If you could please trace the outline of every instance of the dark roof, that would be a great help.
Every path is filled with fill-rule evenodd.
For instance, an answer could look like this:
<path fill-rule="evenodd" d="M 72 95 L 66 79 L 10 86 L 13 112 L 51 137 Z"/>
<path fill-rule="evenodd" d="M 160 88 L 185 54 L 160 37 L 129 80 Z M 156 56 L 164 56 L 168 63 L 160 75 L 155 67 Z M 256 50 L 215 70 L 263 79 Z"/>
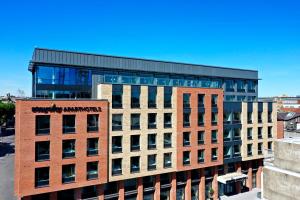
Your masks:
<path fill-rule="evenodd" d="M 215 77 L 242 78 L 240 79 L 251 79 L 258 80 L 258 70 L 252 70 L 231 68 L 203 65 L 192 64 L 176 62 L 172 62 L 155 60 L 136 58 L 125 57 L 96 54 L 69 51 L 48 49 L 42 48 L 35 48 L 29 67 L 30 72 L 36 64 L 44 64 L 63 65 L 80 66 L 101 68 L 112 69 L 119 69 L 165 73 L 183 74 L 190 75 L 208 76 Z"/>
<path fill-rule="evenodd" d="M 278 112 L 277 115 L 277 119 L 280 121 L 287 121 L 300 117 L 300 113 L 290 112 Z"/>

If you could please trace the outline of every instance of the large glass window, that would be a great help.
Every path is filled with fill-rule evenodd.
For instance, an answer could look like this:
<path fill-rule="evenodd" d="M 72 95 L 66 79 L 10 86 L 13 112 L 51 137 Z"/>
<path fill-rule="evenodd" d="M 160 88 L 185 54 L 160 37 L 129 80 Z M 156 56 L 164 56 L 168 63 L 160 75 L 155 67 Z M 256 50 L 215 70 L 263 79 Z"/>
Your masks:
<path fill-rule="evenodd" d="M 123 85 L 112 85 L 112 108 L 122 108 L 122 103 L 123 89 Z"/>
<path fill-rule="evenodd" d="M 252 140 L 252 128 L 247 128 L 247 138 L 248 140 Z"/>
<path fill-rule="evenodd" d="M 149 151 L 151 149 L 156 149 L 156 134 L 148 134 L 148 147 Z"/>
<path fill-rule="evenodd" d="M 42 141 L 40 142 L 36 142 L 35 145 L 35 159 L 36 161 L 40 161 L 49 160 L 50 158 L 50 141 Z"/>
<path fill-rule="evenodd" d="M 164 148 L 168 148 L 172 147 L 172 138 L 171 140 L 172 136 L 172 133 L 164 133 Z"/>
<path fill-rule="evenodd" d="M 204 136 L 205 132 L 203 131 L 198 131 L 198 145 L 200 145 L 204 144 Z"/>
<path fill-rule="evenodd" d="M 148 155 L 148 170 L 155 170 L 156 168 L 156 155 L 154 154 L 152 155 Z"/>
<path fill-rule="evenodd" d="M 118 153 L 122 152 L 122 136 L 113 136 L 112 139 L 112 153 Z"/>
<path fill-rule="evenodd" d="M 233 123 L 241 123 L 241 113 L 239 112 L 234 112 L 233 115 Z"/>
<path fill-rule="evenodd" d="M 75 133 L 75 115 L 63 115 L 63 133 L 67 133 L 65 134 L 71 133 Z"/>
<path fill-rule="evenodd" d="M 225 90 L 228 92 L 233 92 L 234 90 L 234 81 L 232 80 L 225 80 Z"/>
<path fill-rule="evenodd" d="M 230 141 L 231 139 L 231 129 L 229 128 L 224 128 L 224 134 L 223 132 L 224 136 L 224 139 L 222 140 L 226 141 Z"/>
<path fill-rule="evenodd" d="M 263 148 L 261 147 L 263 147 L 263 143 L 258 143 L 258 155 L 262 155 L 263 151 L 262 153 Z"/>
<path fill-rule="evenodd" d="M 252 124 L 252 120 L 253 122 L 252 117 L 252 112 L 247 112 L 247 118 L 248 124 Z"/>
<path fill-rule="evenodd" d="M 96 138 L 88 138 L 87 141 L 87 155 L 90 156 L 98 155 L 98 140 L 100 139 Z"/>
<path fill-rule="evenodd" d="M 211 123 L 213 126 L 217 125 L 218 121 L 218 113 L 216 112 L 212 112 L 211 115 Z"/>
<path fill-rule="evenodd" d="M 237 91 L 240 92 L 245 92 L 245 82 L 242 80 L 237 80 Z"/>
<path fill-rule="evenodd" d="M 113 159 L 112 162 L 112 173 L 113 177 L 115 175 L 121 175 L 122 173 L 122 158 L 116 158 L 118 159 Z"/>
<path fill-rule="evenodd" d="M 189 165 L 190 163 L 190 151 L 184 151 L 183 154 L 183 165 Z"/>
<path fill-rule="evenodd" d="M 36 118 L 36 135 L 46 135 L 50 133 L 50 115 L 37 115 Z"/>
<path fill-rule="evenodd" d="M 240 156 L 241 154 L 241 147 L 238 143 L 237 145 L 234 145 L 234 155 L 236 156 Z"/>
<path fill-rule="evenodd" d="M 249 79 L 247 86 L 248 84 L 248 92 L 250 92 L 254 93 L 255 91 L 256 83 L 254 81 L 250 80 Z"/>
<path fill-rule="evenodd" d="M 190 146 L 190 132 L 183 132 L 183 146 Z"/>
<path fill-rule="evenodd" d="M 211 149 L 212 153 L 211 155 L 212 157 L 211 156 L 212 161 L 216 161 L 218 158 L 218 149 L 217 148 L 213 148 Z"/>
<path fill-rule="evenodd" d="M 212 130 L 211 133 L 211 142 L 213 143 L 217 143 L 218 139 L 217 141 L 218 135 L 218 131 L 216 130 Z"/>
<path fill-rule="evenodd" d="M 203 149 L 199 149 L 198 152 L 198 163 L 203 163 L 204 161 L 205 155 L 204 157 L 205 153 L 205 150 Z"/>
<path fill-rule="evenodd" d="M 217 107 L 218 101 L 218 95 L 212 95 L 211 98 L 211 106 L 213 107 Z"/>
<path fill-rule="evenodd" d="M 272 126 L 269 126 L 268 129 L 268 138 L 272 138 L 273 137 L 272 130 Z"/>
<path fill-rule="evenodd" d="M 67 165 L 63 165 L 62 168 L 62 183 L 70 183 L 75 181 L 75 164 L 69 164 Z"/>
<path fill-rule="evenodd" d="M 136 85 L 132 85 L 131 88 L 131 108 L 140 108 L 140 86 Z"/>
<path fill-rule="evenodd" d="M 203 94 L 198 94 L 198 108 L 204 107 L 204 103 L 205 95 Z"/>
<path fill-rule="evenodd" d="M 164 128 L 171 128 L 172 126 L 172 113 L 164 113 Z"/>
<path fill-rule="evenodd" d="M 97 132 L 99 128 L 99 124 L 98 126 L 99 120 L 99 115 L 97 114 L 88 114 L 87 117 L 87 132 Z"/>
<path fill-rule="evenodd" d="M 71 139 L 69 140 L 63 140 L 62 143 L 62 148 L 63 146 L 62 153 L 62 157 L 65 158 L 71 158 L 75 157 L 75 139 Z"/>
<path fill-rule="evenodd" d="M 157 124 L 156 123 L 156 113 L 148 113 L 148 129 L 155 129 Z"/>
<path fill-rule="evenodd" d="M 157 87 L 155 86 L 148 86 L 148 108 L 156 108 L 156 103 L 157 91 Z"/>
<path fill-rule="evenodd" d="M 190 125 L 190 112 L 184 112 L 183 115 L 183 127 L 189 127 Z"/>
<path fill-rule="evenodd" d="M 224 146 L 224 158 L 230 158 L 231 156 L 231 146 Z"/>
<path fill-rule="evenodd" d="M 98 177 L 98 161 L 93 161 L 95 162 L 88 162 L 87 165 L 87 180 L 97 179 Z"/>
<path fill-rule="evenodd" d="M 198 112 L 198 126 L 204 126 L 204 114 L 205 116 L 204 112 Z"/>
<path fill-rule="evenodd" d="M 172 155 L 171 153 L 164 153 L 164 168 L 170 168 L 172 165 L 172 160 L 171 162 L 172 157 L 171 159 Z"/>
<path fill-rule="evenodd" d="M 230 124 L 232 119 L 232 113 L 230 112 L 224 112 L 223 117 L 224 124 Z"/>
<path fill-rule="evenodd" d="M 131 166 L 130 171 L 131 169 L 131 173 L 135 173 L 140 171 L 140 157 L 138 156 L 133 156 L 135 157 L 131 157 Z"/>
<path fill-rule="evenodd" d="M 140 129 L 140 114 L 131 114 L 131 130 L 136 130 Z"/>
<path fill-rule="evenodd" d="M 252 144 L 247 144 L 247 154 L 248 156 L 252 156 Z"/>
<path fill-rule="evenodd" d="M 35 171 L 35 187 L 44 187 L 49 185 L 49 167 L 43 167 L 41 168 L 36 168 Z"/>
<path fill-rule="evenodd" d="M 171 108 L 172 106 L 172 87 L 164 87 L 164 108 Z"/>
<path fill-rule="evenodd" d="M 183 96 L 183 107 L 186 108 L 190 108 L 190 98 L 191 94 L 187 93 L 184 93 Z"/>
<path fill-rule="evenodd" d="M 122 130 L 122 114 L 112 114 L 112 131 L 118 131 Z"/>
<path fill-rule="evenodd" d="M 258 139 L 262 139 L 262 127 L 258 127 Z"/>
<path fill-rule="evenodd" d="M 130 142 L 131 140 L 131 151 L 139 151 L 140 149 L 140 135 L 131 135 L 130 139 L 131 138 Z"/>

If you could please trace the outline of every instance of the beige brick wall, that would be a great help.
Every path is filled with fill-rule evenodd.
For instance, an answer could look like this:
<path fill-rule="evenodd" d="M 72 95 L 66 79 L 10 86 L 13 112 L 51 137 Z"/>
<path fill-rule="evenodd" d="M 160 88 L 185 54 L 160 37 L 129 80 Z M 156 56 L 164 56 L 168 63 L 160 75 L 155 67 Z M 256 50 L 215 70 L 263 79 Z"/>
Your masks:
<path fill-rule="evenodd" d="M 130 101 L 131 95 L 131 85 L 123 85 L 123 109 L 111 109 L 112 95 L 112 85 L 106 84 L 100 84 L 98 87 L 98 99 L 108 99 L 110 103 L 109 138 L 109 181 L 121 180 L 139 177 L 164 173 L 174 171 L 176 171 L 176 134 L 177 132 L 176 127 L 177 123 L 176 118 L 176 106 L 177 98 L 176 89 L 173 87 L 172 102 L 172 108 L 165 110 L 163 101 L 164 91 L 164 87 L 157 87 L 157 108 L 153 109 L 148 109 L 148 86 L 141 86 L 140 103 L 140 109 L 131 109 Z M 111 131 L 112 124 L 111 121 L 112 115 L 118 113 L 123 114 L 123 131 Z M 111 147 L 112 136 L 123 136 L 122 141 L 122 153 L 112 153 Z M 112 159 L 116 158 L 122 158 L 122 175 L 112 176 Z M 130 173 L 130 156 L 140 156 L 140 173 Z M 133 113 L 140 113 L 140 130 L 130 130 L 130 115 Z M 140 135 L 140 151 L 134 152 L 130 151 L 130 135 Z M 157 113 L 157 129 L 148 129 L 148 113 Z M 172 168 L 164 169 L 163 164 L 163 153 L 172 152 Z M 172 131 L 172 148 L 163 149 L 163 139 L 164 133 L 167 133 Z M 147 171 L 148 160 L 148 155 L 152 154 L 156 154 L 156 163 L 157 165 L 156 170 Z M 156 132 L 156 150 L 148 150 L 148 134 Z M 163 125 L 164 121 L 164 113 L 172 113 L 172 128 L 164 129 Z"/>
<path fill-rule="evenodd" d="M 272 122 L 268 124 L 268 103 L 264 102 L 263 105 L 262 119 L 262 123 L 257 123 L 258 119 L 258 104 L 257 102 L 253 103 L 252 121 L 253 123 L 252 124 L 248 124 L 247 117 L 247 108 L 248 104 L 244 101 L 242 104 L 242 115 L 241 113 L 242 119 L 242 128 L 241 132 L 242 136 L 242 145 L 241 150 L 242 160 L 244 161 L 256 159 L 264 158 L 265 151 L 267 150 L 269 141 L 273 142 L 277 137 L 277 104 L 273 102 Z M 252 144 L 252 156 L 248 156 L 247 153 L 247 144 Z M 261 142 L 263 143 L 263 150 L 262 148 L 263 153 L 262 155 L 258 155 L 258 143 L 262 143 Z M 247 137 L 247 130 L 248 128 L 252 128 L 252 140 L 248 140 Z M 272 133 L 273 137 L 272 138 L 268 138 L 268 127 L 272 125 Z M 258 139 L 258 127 L 262 127 L 262 139 Z M 272 145 L 272 149 L 273 147 L 275 145 Z"/>

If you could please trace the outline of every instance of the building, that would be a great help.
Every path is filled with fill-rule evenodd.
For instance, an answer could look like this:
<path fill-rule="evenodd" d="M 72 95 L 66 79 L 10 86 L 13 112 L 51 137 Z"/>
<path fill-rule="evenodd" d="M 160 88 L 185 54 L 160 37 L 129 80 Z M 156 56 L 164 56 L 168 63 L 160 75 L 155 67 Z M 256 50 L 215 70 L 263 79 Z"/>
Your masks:
<path fill-rule="evenodd" d="M 215 199 L 223 195 L 229 195 L 249 190 L 255 187 L 260 187 L 260 175 L 264 156 L 261 152 L 273 148 L 272 142 L 277 137 L 276 102 L 257 102 L 258 88 L 258 71 L 160 61 L 43 49 L 35 49 L 29 68 L 33 78 L 32 89 L 34 99 L 17 101 L 18 116 L 16 154 L 16 196 L 26 199 L 40 199 L 42 194 L 47 199 L 61 199 L 62 196 L 69 195 L 71 199 L 84 199 L 92 197 L 102 199 L 204 199 L 211 196 Z M 88 131 L 88 124 L 97 127 L 93 137 L 98 137 L 98 165 L 88 166 L 89 161 L 97 162 L 88 156 L 87 141 L 91 135 Z M 50 115 L 50 136 L 36 136 L 36 131 L 38 115 Z M 37 141 L 48 141 L 50 152 L 47 161 L 39 161 L 34 159 L 39 150 L 35 148 Z M 63 179 L 65 170 L 71 175 L 72 183 L 64 183 Z M 64 135 L 63 130 L 69 127 L 80 132 Z M 48 184 L 39 186 L 37 179 L 41 174 Z M 67 114 L 74 116 L 68 122 L 70 126 L 62 121 Z M 64 150 L 72 154 L 75 158 L 64 158 Z M 89 173 L 98 174 L 92 181 L 88 179 Z M 68 143 L 62 144 L 64 139 L 74 140 Z M 38 167 L 43 167 L 45 171 L 36 172 Z M 100 128 L 105 122 L 107 127 Z M 28 189 L 21 188 L 25 184 Z M 59 107 L 62 112 L 56 112 Z M 93 144 L 93 151 L 97 145 Z M 85 109 L 90 107 L 95 109 Z"/>
<path fill-rule="evenodd" d="M 300 138 L 288 138 L 275 141 L 274 146 L 274 160 L 272 161 L 265 162 L 265 165 L 263 169 L 263 199 L 282 200 L 294 200 L 299 199 L 300 193 L 300 186 L 298 185 L 300 181 L 300 168 L 299 164 L 300 154 Z"/>

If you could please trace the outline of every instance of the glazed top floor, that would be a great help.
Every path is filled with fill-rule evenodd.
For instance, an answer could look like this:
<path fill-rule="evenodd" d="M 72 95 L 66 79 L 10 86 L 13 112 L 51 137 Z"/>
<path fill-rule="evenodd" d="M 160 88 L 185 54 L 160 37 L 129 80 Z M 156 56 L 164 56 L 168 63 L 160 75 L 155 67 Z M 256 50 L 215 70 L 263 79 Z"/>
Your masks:
<path fill-rule="evenodd" d="M 84 83 L 86 85 L 92 84 L 93 75 L 97 76 L 97 81 L 101 81 L 102 83 L 123 84 L 155 85 L 168 86 L 197 87 L 202 87 L 221 88 L 226 86 L 231 93 L 238 89 L 253 93 L 257 93 L 258 71 L 252 70 L 238 69 L 200 65 L 181 63 L 142 59 L 102 55 L 46 49 L 35 48 L 28 70 L 32 71 L 35 76 L 37 84 L 56 84 L 52 82 L 61 80 L 52 80 L 56 73 L 50 74 L 48 72 L 48 77 L 41 77 L 46 74 L 41 69 L 46 67 L 59 68 L 71 68 L 86 71 Z M 68 80 L 72 82 L 73 80 Z"/>

